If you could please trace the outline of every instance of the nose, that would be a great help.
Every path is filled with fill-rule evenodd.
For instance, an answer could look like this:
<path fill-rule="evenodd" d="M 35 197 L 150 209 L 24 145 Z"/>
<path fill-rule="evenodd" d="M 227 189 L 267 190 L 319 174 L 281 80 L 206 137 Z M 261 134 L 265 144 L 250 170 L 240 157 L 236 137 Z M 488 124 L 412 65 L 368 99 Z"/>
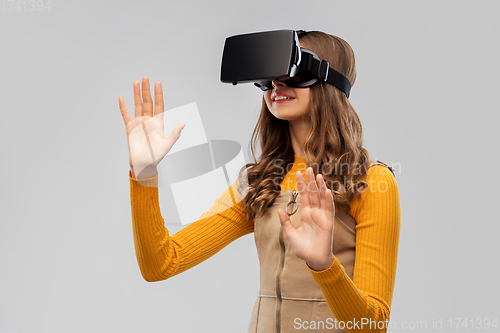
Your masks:
<path fill-rule="evenodd" d="M 275 87 L 279 86 L 285 86 L 287 85 L 283 82 L 277 80 L 279 79 L 276 79 L 272 81 L 272 85 L 274 89 Z"/>

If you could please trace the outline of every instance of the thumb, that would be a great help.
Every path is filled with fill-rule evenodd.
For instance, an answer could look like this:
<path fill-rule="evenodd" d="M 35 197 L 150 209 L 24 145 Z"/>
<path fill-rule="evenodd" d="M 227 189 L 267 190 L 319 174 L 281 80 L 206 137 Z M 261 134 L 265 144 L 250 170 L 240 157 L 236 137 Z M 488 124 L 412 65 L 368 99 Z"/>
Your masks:
<path fill-rule="evenodd" d="M 278 213 L 280 220 L 281 225 L 282 225 L 286 235 L 290 242 L 293 242 L 293 239 L 295 239 L 297 232 L 295 228 L 292 224 L 288 215 L 282 208 L 278 209 Z"/>
<path fill-rule="evenodd" d="M 174 132 L 180 137 L 182 130 L 185 128 L 186 124 L 185 123 L 181 123 L 179 124 L 173 129 L 172 133 L 174 133 Z"/>
<path fill-rule="evenodd" d="M 180 138 L 182 130 L 183 130 L 186 125 L 187 124 L 181 123 L 177 125 L 166 138 L 167 142 L 169 142 L 170 146 L 173 146 L 178 139 Z"/>

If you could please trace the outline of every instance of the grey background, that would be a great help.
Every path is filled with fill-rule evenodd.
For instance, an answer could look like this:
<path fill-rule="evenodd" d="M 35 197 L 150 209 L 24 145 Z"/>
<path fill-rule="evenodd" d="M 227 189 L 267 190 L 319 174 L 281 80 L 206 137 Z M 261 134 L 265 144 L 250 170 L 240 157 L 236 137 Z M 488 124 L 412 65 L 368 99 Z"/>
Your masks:
<path fill-rule="evenodd" d="M 498 16 L 500 1 L 210 1 L 50 1 L 51 8 L 38 11 L 0 7 L 0 39 L 1 43 L 0 90 L 1 101 L 0 146 L 2 184 L 0 188 L 0 332 L 245 332 L 259 287 L 258 261 L 252 234 L 241 238 L 204 263 L 172 279 L 152 284 L 142 280 L 136 261 L 132 237 L 126 136 L 117 101 L 121 94 L 132 111 L 132 82 L 146 75 L 163 83 L 167 109 L 197 101 L 208 138 L 238 141 L 246 149 L 260 109 L 261 92 L 249 84 L 235 87 L 219 83 L 219 68 L 224 38 L 234 34 L 276 29 L 320 30 L 343 37 L 353 47 L 357 62 L 358 77 L 350 99 L 363 122 L 365 145 L 375 159 L 401 166 L 396 176 L 401 196 L 402 222 L 398 268 L 391 317 L 394 322 L 426 321 L 430 332 L 432 320 L 443 319 L 443 331 L 451 318 L 498 318 L 500 306 L 498 255 L 497 177 L 500 56 Z M 170 212 L 161 212 L 166 221 Z M 181 227 L 171 226 L 171 234 Z"/>

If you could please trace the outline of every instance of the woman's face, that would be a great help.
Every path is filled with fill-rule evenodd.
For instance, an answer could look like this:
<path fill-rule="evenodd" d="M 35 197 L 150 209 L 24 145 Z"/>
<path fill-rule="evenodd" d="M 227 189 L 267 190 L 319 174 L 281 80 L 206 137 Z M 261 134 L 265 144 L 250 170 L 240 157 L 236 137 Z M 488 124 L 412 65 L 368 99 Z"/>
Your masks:
<path fill-rule="evenodd" d="M 303 116 L 308 114 L 310 110 L 310 88 L 293 88 L 289 87 L 283 82 L 273 82 L 273 88 L 264 92 L 264 98 L 268 108 L 273 115 L 278 119 L 290 121 L 296 120 L 300 120 Z"/>

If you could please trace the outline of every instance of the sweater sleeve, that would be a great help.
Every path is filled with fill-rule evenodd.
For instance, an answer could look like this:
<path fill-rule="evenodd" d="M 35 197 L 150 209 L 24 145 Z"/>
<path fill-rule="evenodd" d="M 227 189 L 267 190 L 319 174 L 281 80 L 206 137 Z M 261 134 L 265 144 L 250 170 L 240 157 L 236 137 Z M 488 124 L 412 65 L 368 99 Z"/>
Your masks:
<path fill-rule="evenodd" d="M 155 177 L 139 181 L 133 179 L 129 170 L 131 208 L 132 212 L 132 223 L 134 243 L 137 260 L 143 278 L 149 282 L 162 281 L 178 274 L 204 261 L 238 238 L 253 232 L 253 222 L 247 222 L 243 199 L 236 203 L 234 192 L 236 188 L 234 184 L 225 191 L 215 202 L 211 209 L 205 213 L 196 221 L 170 236 L 160 212 L 158 188 L 158 173 Z"/>
<path fill-rule="evenodd" d="M 356 255 L 352 281 L 348 276 L 338 259 L 334 257 L 334 261 L 328 269 L 321 271 L 315 271 L 309 267 L 315 280 L 320 286 L 330 309 L 338 322 L 343 322 L 344 330 L 349 333 L 368 332 L 386 332 L 390 314 L 390 310 L 395 282 L 401 218 L 398 187 L 393 174 L 385 167 L 376 165 L 369 169 L 365 181 L 369 185 L 360 198 L 352 201 L 350 213 L 356 221 Z"/>

